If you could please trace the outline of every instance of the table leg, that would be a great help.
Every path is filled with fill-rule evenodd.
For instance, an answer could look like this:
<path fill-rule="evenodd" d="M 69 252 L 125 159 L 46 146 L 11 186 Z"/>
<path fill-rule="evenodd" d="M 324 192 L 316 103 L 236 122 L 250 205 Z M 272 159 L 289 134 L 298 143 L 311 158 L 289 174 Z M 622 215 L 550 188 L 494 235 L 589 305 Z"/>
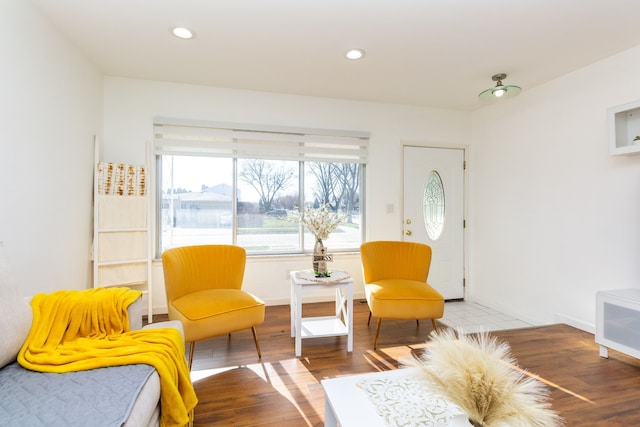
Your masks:
<path fill-rule="evenodd" d="M 337 427 L 337 421 L 335 413 L 334 413 L 330 403 L 328 397 L 325 392 L 325 417 L 324 426 L 327 427 Z"/>
<path fill-rule="evenodd" d="M 348 323 L 347 327 L 348 329 L 348 338 L 347 351 L 352 353 L 353 349 L 353 281 L 347 285 L 347 313 L 346 320 Z"/>
<path fill-rule="evenodd" d="M 295 330 L 295 351 L 296 357 L 301 357 L 302 325 L 301 327 L 302 322 L 302 285 L 298 284 L 300 285 L 296 285 L 295 294 L 296 298 L 295 305 L 296 309 L 295 316 L 295 323 L 296 321 Z"/>
<path fill-rule="evenodd" d="M 290 329 L 291 337 L 295 337 L 295 320 L 296 316 L 295 309 L 295 304 L 296 300 L 295 295 L 295 286 L 294 281 L 292 276 L 290 282 L 290 324 L 291 322 Z"/>

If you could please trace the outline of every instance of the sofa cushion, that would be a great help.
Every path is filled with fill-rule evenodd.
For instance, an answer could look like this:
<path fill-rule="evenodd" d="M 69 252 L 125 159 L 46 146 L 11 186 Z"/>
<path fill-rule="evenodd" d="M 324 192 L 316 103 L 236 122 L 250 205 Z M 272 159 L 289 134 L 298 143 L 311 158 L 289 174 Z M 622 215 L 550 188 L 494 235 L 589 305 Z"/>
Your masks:
<path fill-rule="evenodd" d="M 0 370 L 0 425 L 16 427 L 51 426 L 77 427 L 122 426 L 132 414 L 132 410 L 137 399 L 146 387 L 147 382 L 156 371 L 150 365 L 142 364 L 115 366 L 70 372 L 61 374 L 37 372 L 23 368 L 17 363 L 12 363 Z M 159 379 L 154 387 L 153 400 L 147 403 L 147 409 L 140 414 L 152 414 L 160 396 Z M 136 424 L 140 426 L 149 424 Z"/>
<path fill-rule="evenodd" d="M 21 294 L 11 266 L 5 252 L 3 243 L 0 240 L 0 344 L 0 368 L 15 360 L 17 355 L 29 332 L 32 321 L 32 312 L 29 305 Z"/>

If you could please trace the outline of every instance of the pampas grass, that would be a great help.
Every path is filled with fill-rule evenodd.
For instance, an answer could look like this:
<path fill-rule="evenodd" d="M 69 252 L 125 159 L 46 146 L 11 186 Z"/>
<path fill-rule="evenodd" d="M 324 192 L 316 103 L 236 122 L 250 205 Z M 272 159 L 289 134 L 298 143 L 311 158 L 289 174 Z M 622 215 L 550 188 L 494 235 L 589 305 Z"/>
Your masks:
<path fill-rule="evenodd" d="M 478 427 L 496 427 L 500 426 L 523 427 L 557 427 L 563 425 L 563 421 L 550 407 L 548 390 L 543 384 L 518 367 L 508 344 L 499 342 L 487 333 L 468 335 L 448 329 L 437 334 L 432 332 L 431 343 L 424 353 L 414 361 L 422 370 L 438 391 L 466 412 L 471 423 Z"/>

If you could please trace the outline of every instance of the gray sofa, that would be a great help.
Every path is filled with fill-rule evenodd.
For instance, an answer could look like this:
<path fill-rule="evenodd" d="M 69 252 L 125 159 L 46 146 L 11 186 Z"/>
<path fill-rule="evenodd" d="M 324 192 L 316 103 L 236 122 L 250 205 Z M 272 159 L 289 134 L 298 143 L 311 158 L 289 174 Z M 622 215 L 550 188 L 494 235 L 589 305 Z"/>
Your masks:
<path fill-rule="evenodd" d="M 150 365 L 135 365 L 104 368 L 61 374 L 52 374 L 29 371 L 21 367 L 16 361 L 17 355 L 29 332 L 33 316 L 28 302 L 20 292 L 1 241 L 0 243 L 0 425 L 23 426 L 128 426 L 158 426 L 160 417 L 160 381 L 158 373 Z M 142 303 L 139 299 L 128 308 L 131 329 L 142 328 Z M 145 327 L 175 327 L 183 333 L 181 323 L 176 321 L 150 324 Z"/>

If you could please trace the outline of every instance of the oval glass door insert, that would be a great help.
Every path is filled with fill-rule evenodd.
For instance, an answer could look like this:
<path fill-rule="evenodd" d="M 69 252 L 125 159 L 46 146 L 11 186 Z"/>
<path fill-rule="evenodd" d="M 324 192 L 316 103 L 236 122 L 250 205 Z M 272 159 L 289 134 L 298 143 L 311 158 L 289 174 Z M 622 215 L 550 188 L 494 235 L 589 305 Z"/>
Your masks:
<path fill-rule="evenodd" d="M 445 198 L 444 189 L 441 177 L 436 171 L 432 171 L 429 175 L 425 183 L 423 198 L 423 213 L 425 228 L 429 236 L 433 240 L 437 240 L 442 233 L 444 225 L 445 213 Z"/>

